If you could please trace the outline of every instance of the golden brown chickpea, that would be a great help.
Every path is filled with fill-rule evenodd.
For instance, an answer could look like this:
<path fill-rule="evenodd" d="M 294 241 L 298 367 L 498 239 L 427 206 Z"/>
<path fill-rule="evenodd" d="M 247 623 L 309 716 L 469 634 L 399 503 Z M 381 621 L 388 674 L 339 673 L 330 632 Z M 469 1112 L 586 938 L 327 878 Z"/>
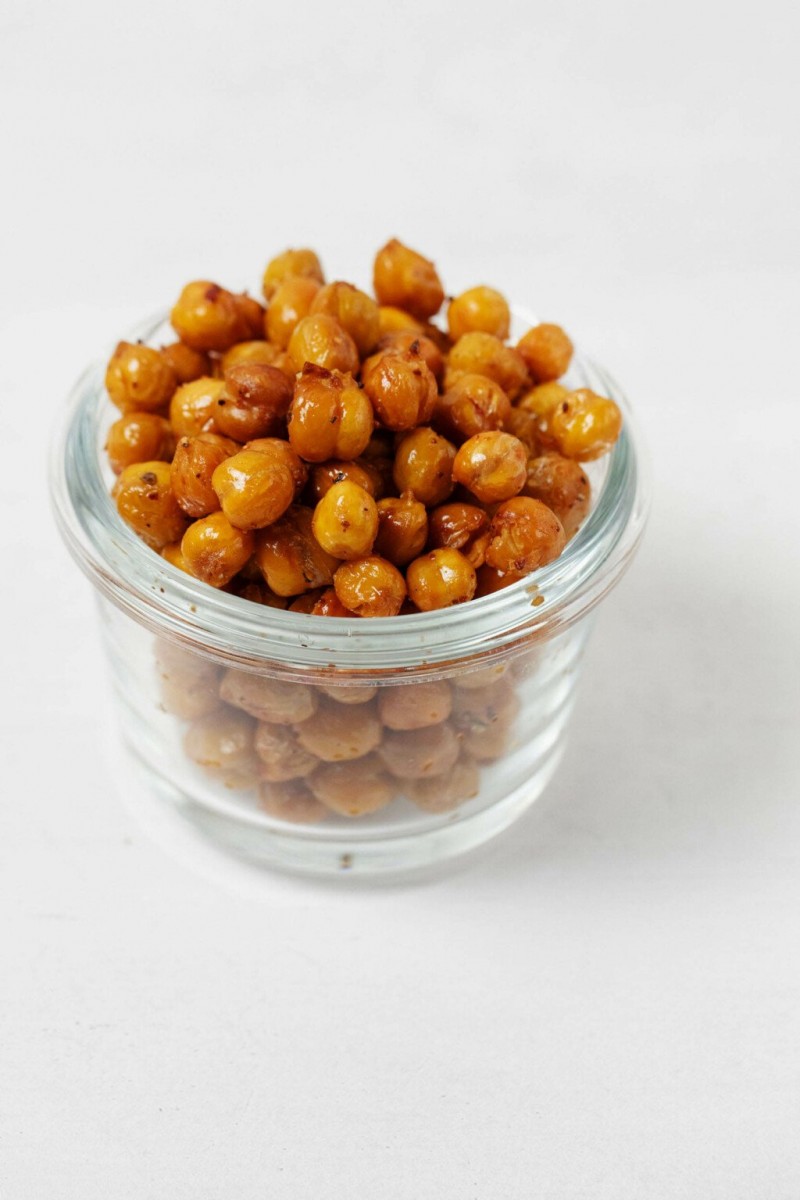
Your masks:
<path fill-rule="evenodd" d="M 341 705 L 326 700 L 314 717 L 297 724 L 296 731 L 299 743 L 309 753 L 326 762 L 346 761 L 363 757 L 376 748 L 381 741 L 382 727 L 373 704 L 351 705 Z"/>
<path fill-rule="evenodd" d="M 488 540 L 489 518 L 485 511 L 476 506 L 460 502 L 456 502 L 436 508 L 429 516 L 429 540 L 432 550 L 447 547 L 460 551 L 472 566 L 476 569 L 482 565 Z"/>
<path fill-rule="evenodd" d="M 329 617 L 352 618 L 358 616 L 347 609 L 346 609 L 337 596 L 335 591 L 332 587 L 325 590 L 313 606 L 312 613 L 316 615 Z"/>
<path fill-rule="evenodd" d="M 244 713 L 227 708 L 221 708 L 214 712 L 194 720 L 184 737 L 184 748 L 188 757 L 199 765 L 211 770 L 223 770 L 245 767 L 252 763 L 255 722 Z"/>
<path fill-rule="evenodd" d="M 393 473 L 394 481 L 399 492 L 409 492 L 418 500 L 428 506 L 440 504 L 452 493 L 454 485 L 452 472 L 457 450 L 449 441 L 429 427 L 421 426 L 409 433 L 399 442 L 395 456 Z"/>
<path fill-rule="evenodd" d="M 223 674 L 220 686 L 220 697 L 227 703 L 248 713 L 259 721 L 280 726 L 288 726 L 305 720 L 312 716 L 317 708 L 317 695 L 311 688 L 303 684 L 230 668 Z"/>
<path fill-rule="evenodd" d="M 314 512 L 312 527 L 316 540 L 325 551 L 339 559 L 350 560 L 361 558 L 371 551 L 378 529 L 378 516 L 376 503 L 366 490 L 347 480 L 333 485 L 318 503 Z"/>
<path fill-rule="evenodd" d="M 513 572 L 503 573 L 485 563 L 477 570 L 477 585 L 476 596 L 480 598 L 502 590 L 526 576 Z"/>
<path fill-rule="evenodd" d="M 477 764 L 471 757 L 462 755 L 447 775 L 407 781 L 404 788 L 406 795 L 418 807 L 427 813 L 436 814 L 448 812 L 457 808 L 463 803 L 478 796 L 480 788 L 480 772 Z"/>
<path fill-rule="evenodd" d="M 530 456 L 534 456 L 540 453 L 542 445 L 539 419 L 532 413 L 520 407 L 513 407 L 504 423 L 504 430 L 522 442 Z"/>
<path fill-rule="evenodd" d="M 288 611 L 308 615 L 313 613 L 313 609 L 324 592 L 324 589 L 314 589 L 298 596 L 288 605 Z"/>
<path fill-rule="evenodd" d="M 161 549 L 160 553 L 162 558 L 176 568 L 190 575 L 192 573 L 183 555 L 180 541 L 167 544 Z"/>
<path fill-rule="evenodd" d="M 568 540 L 576 533 L 589 511 L 591 492 L 589 479 L 578 463 L 553 452 L 528 460 L 526 485 L 523 490 L 524 495 L 541 501 L 551 509 L 561 521 Z"/>
<path fill-rule="evenodd" d="M 177 388 L 170 401 L 169 418 L 175 437 L 195 436 L 203 432 L 216 432 L 214 417 L 217 400 L 224 390 L 224 380 L 208 377 L 202 377 Z"/>
<path fill-rule="evenodd" d="M 262 763 L 260 774 L 263 779 L 273 783 L 282 782 L 307 776 L 319 765 L 319 759 L 301 746 L 293 729 L 283 724 L 259 722 L 255 736 L 255 750 Z"/>
<path fill-rule="evenodd" d="M 130 412 L 121 417 L 110 427 L 105 448 L 113 471 L 118 474 L 127 467 L 145 461 L 169 461 L 174 453 L 175 439 L 168 421 L 155 413 L 143 412 Z"/>
<path fill-rule="evenodd" d="M 212 366 L 208 355 L 181 342 L 176 342 L 165 346 L 161 350 L 161 355 L 170 367 L 174 371 L 178 384 L 183 384 L 211 374 Z"/>
<path fill-rule="evenodd" d="M 221 375 L 224 377 L 227 371 L 234 367 L 247 363 L 257 363 L 274 366 L 280 350 L 269 341 L 258 339 L 237 343 L 222 355 L 220 362 Z"/>
<path fill-rule="evenodd" d="M 304 249 L 289 249 L 273 258 L 266 267 L 263 279 L 263 292 L 266 299 L 270 300 L 278 286 L 289 278 L 296 277 L 310 278 L 320 284 L 324 284 L 324 276 L 319 259 L 314 250 Z"/>
<path fill-rule="evenodd" d="M 425 321 L 439 311 L 444 299 L 444 291 L 434 264 L 396 239 L 391 239 L 377 254 L 374 265 L 374 291 L 380 305 L 400 308 Z"/>
<path fill-rule="evenodd" d="M 237 341 L 245 341 L 260 338 L 263 332 L 266 315 L 266 311 L 259 301 L 245 293 L 234 294 L 234 299 L 239 313 L 241 330 Z"/>
<path fill-rule="evenodd" d="M 286 511 L 294 497 L 294 481 L 287 465 L 277 456 L 265 454 L 255 450 L 242 450 L 220 464 L 213 473 L 212 482 L 213 488 L 219 498 L 222 509 L 231 524 L 240 529 L 261 529 L 273 523 Z"/>
<path fill-rule="evenodd" d="M 284 610 L 289 606 L 286 597 L 280 597 L 271 591 L 266 584 L 255 581 L 245 581 L 240 584 L 234 581 L 236 595 L 245 600 L 267 607 Z"/>
<path fill-rule="evenodd" d="M 376 553 L 398 567 L 405 566 L 423 552 L 428 534 L 428 519 L 425 505 L 408 493 L 398 497 L 387 497 L 377 502 L 379 527 L 374 547 Z"/>
<path fill-rule="evenodd" d="M 480 432 L 500 429 L 504 427 L 512 411 L 509 399 L 500 386 L 486 376 L 468 373 L 459 377 L 445 394 L 438 399 L 433 418 L 434 426 L 458 444 Z"/>
<path fill-rule="evenodd" d="M 246 443 L 243 450 L 261 453 L 269 456 L 275 461 L 283 463 L 289 471 L 293 480 L 295 498 L 302 491 L 308 480 L 308 468 L 291 447 L 289 443 L 281 438 L 269 437 L 255 439 Z"/>
<path fill-rule="evenodd" d="M 339 703 L 347 705 L 356 705 L 366 703 L 376 695 L 378 689 L 375 685 L 341 684 L 318 684 L 319 690 L 323 692 L 331 699 Z"/>
<path fill-rule="evenodd" d="M 205 516 L 221 508 L 219 500 L 212 486 L 212 476 L 217 467 L 239 449 L 237 443 L 214 434 L 201 434 L 192 438 L 184 437 L 179 440 L 170 469 L 172 490 L 180 507 L 187 516 L 194 518 Z"/>
<path fill-rule="evenodd" d="M 380 335 L 380 322 L 378 306 L 374 299 L 350 283 L 338 281 L 326 285 L 319 290 L 315 296 L 310 311 L 314 313 L 326 313 L 335 318 L 351 337 L 355 343 L 361 356 L 368 354 L 375 346 Z"/>
<path fill-rule="evenodd" d="M 379 327 L 381 336 L 398 332 L 415 332 L 422 333 L 425 327 L 425 323 L 406 311 L 394 306 L 379 306 Z"/>
<path fill-rule="evenodd" d="M 580 389 L 569 394 L 555 410 L 550 421 L 550 429 L 559 451 L 564 457 L 582 462 L 595 460 L 609 451 L 618 439 L 622 426 L 622 414 L 613 400 L 600 396 L 588 389 Z"/>
<path fill-rule="evenodd" d="M 312 511 L 300 506 L 291 506 L 279 521 L 259 533 L 257 540 L 256 561 L 270 589 L 277 595 L 285 597 L 295 596 L 331 585 L 339 561 L 324 551 L 312 534 Z M 312 611 L 314 599 L 307 611 Z"/>
<path fill-rule="evenodd" d="M 313 793 L 327 808 L 343 817 L 367 816 L 390 804 L 394 794 L 394 787 L 377 755 L 372 754 L 356 760 L 324 764 L 313 773 L 308 782 Z"/>
<path fill-rule="evenodd" d="M 186 519 L 171 488 L 169 463 L 155 460 L 135 464 L 125 468 L 118 477 L 113 490 L 118 513 L 136 534 L 152 548 L 158 550 L 181 538 L 186 527 Z"/>
<path fill-rule="evenodd" d="M 221 433 L 242 443 L 280 433 L 285 427 L 287 414 L 292 397 L 292 385 L 285 375 L 276 367 L 260 363 L 243 363 L 229 369 L 225 375 L 225 388 L 218 397 L 213 412 L 214 425 Z"/>
<path fill-rule="evenodd" d="M 543 383 L 556 380 L 567 371 L 572 357 L 573 347 L 571 340 L 559 325 L 543 323 L 529 330 L 519 341 L 517 348 L 524 359 L 531 376 L 536 382 Z"/>
<path fill-rule="evenodd" d="M 259 789 L 259 805 L 266 814 L 278 820 L 296 824 L 315 824 L 328 817 L 329 811 L 313 794 L 302 780 L 291 780 L 281 783 L 262 782 Z"/>
<path fill-rule="evenodd" d="M 381 335 L 377 348 L 377 354 L 388 352 L 402 352 L 411 350 L 412 346 L 416 346 L 420 354 L 437 380 L 443 376 L 445 363 L 443 353 L 437 344 L 429 337 L 412 330 L 402 330 Z M 362 367 L 362 374 L 366 366 L 366 362 Z"/>
<path fill-rule="evenodd" d="M 378 752 L 390 774 L 400 780 L 412 780 L 444 775 L 453 768 L 459 757 L 460 739 L 449 723 L 444 722 L 424 728 L 407 731 L 387 731 Z"/>
<path fill-rule="evenodd" d="M 323 462 L 330 459 L 355 459 L 365 450 L 372 434 L 374 419 L 370 401 L 356 383 L 351 374 L 307 364 L 296 381 L 289 417 L 288 431 L 290 443 L 298 455 L 310 462 Z"/>
<path fill-rule="evenodd" d="M 164 408 L 169 402 L 178 384 L 177 376 L 161 352 L 148 346 L 121 341 L 117 346 L 106 370 L 105 385 L 112 402 L 124 413 L 133 412 L 154 412 Z"/>
<path fill-rule="evenodd" d="M 454 374 L 466 373 L 483 375 L 493 380 L 503 389 L 511 400 L 520 395 L 528 381 L 527 366 L 518 351 L 505 345 L 500 339 L 488 333 L 476 331 L 463 334 L 451 349 L 448 362 L 449 371 Z M 446 389 L 450 388 L 450 382 L 446 378 Z"/>
<path fill-rule="evenodd" d="M 443 608 L 471 600 L 476 590 L 476 571 L 466 557 L 457 550 L 446 547 L 434 550 L 414 560 L 408 567 L 406 578 L 409 597 L 420 610 L 427 611 Z"/>
<path fill-rule="evenodd" d="M 477 331 L 488 333 L 502 340 L 508 338 L 510 326 L 510 309 L 502 294 L 490 287 L 482 285 L 467 290 L 450 301 L 447 316 L 450 336 L 455 342 L 465 333 Z"/>
<path fill-rule="evenodd" d="M 472 436 L 458 449 L 453 468 L 453 478 L 469 490 L 481 503 L 491 504 L 508 499 L 519 493 L 525 482 L 527 461 L 527 449 L 521 441 L 512 435 L 498 431 L 489 431 Z"/>
<path fill-rule="evenodd" d="M 300 321 L 312 311 L 312 304 L 320 288 L 320 284 L 310 277 L 294 276 L 286 279 L 277 287 L 271 298 L 265 319 L 264 330 L 268 339 L 280 349 L 284 350 L 288 347 L 292 333 Z"/>
<path fill-rule="evenodd" d="M 384 353 L 366 369 L 362 373 L 364 388 L 380 421 L 389 429 L 396 431 L 410 430 L 430 419 L 436 403 L 437 393 L 436 379 L 413 342 L 411 350 L 398 353 Z"/>
<path fill-rule="evenodd" d="M 445 681 L 433 681 L 428 683 L 406 684 L 381 688 L 379 695 L 378 708 L 381 720 L 387 728 L 395 730 L 415 730 L 438 724 L 449 717 L 452 709 L 452 697 L 450 685 Z"/>
<path fill-rule="evenodd" d="M 362 617 L 381 617 L 398 615 L 406 595 L 406 586 L 402 574 L 386 559 L 375 555 L 344 563 L 337 569 L 334 578 L 334 588 L 342 604 L 352 612 Z"/>
<path fill-rule="evenodd" d="M 288 346 L 288 354 L 296 371 L 301 371 L 307 362 L 330 370 L 337 370 L 353 374 L 358 371 L 360 363 L 357 347 L 351 337 L 334 318 L 325 313 L 318 313 L 301 318 L 292 333 Z"/>
<path fill-rule="evenodd" d="M 560 519 L 541 501 L 523 496 L 518 496 L 500 504 L 492 519 L 490 527 L 490 539 L 486 552 L 486 563 L 502 572 L 527 573 L 546 565 L 559 556 L 566 543 L 566 537 Z"/>
<path fill-rule="evenodd" d="M 185 285 L 171 313 L 171 322 L 180 339 L 193 349 L 201 351 L 226 351 L 237 342 L 254 335 L 249 328 L 246 311 L 239 297 L 211 281 L 196 281 Z"/>
<path fill-rule="evenodd" d="M 253 535 L 250 531 L 235 528 L 222 512 L 215 512 L 192 523 L 183 535 L 181 550 L 192 574 L 212 586 L 222 588 L 244 567 L 256 547 Z"/>
<path fill-rule="evenodd" d="M 333 484 L 347 480 L 363 488 L 376 500 L 381 488 L 382 481 L 379 473 L 369 462 L 332 460 L 315 466 L 310 471 L 309 491 L 312 499 L 317 502 L 324 496 Z"/>

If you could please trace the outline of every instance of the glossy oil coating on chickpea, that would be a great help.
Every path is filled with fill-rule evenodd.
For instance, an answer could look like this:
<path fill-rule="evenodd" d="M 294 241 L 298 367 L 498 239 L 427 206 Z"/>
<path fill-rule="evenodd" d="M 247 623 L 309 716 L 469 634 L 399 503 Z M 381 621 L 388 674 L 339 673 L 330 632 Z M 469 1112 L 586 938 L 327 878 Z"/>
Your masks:
<path fill-rule="evenodd" d="M 193 522 L 186 531 L 181 542 L 181 552 L 192 574 L 197 578 L 214 587 L 222 587 L 232 580 L 251 558 L 255 548 L 255 540 L 251 531 L 234 527 L 221 510 Z"/>
<path fill-rule="evenodd" d="M 380 323 L 378 305 L 374 299 L 350 283 L 338 281 L 326 285 L 319 290 L 313 300 L 310 311 L 314 313 L 326 313 L 335 319 L 354 341 L 361 357 L 370 353 L 375 346 L 380 335 Z"/>
<path fill-rule="evenodd" d="M 197 518 L 207 515 L 220 509 L 219 499 L 212 485 L 212 478 L 215 470 L 220 464 L 237 452 L 238 446 L 236 442 L 215 434 L 205 433 L 192 437 L 184 437 L 179 440 L 171 466 L 171 487 L 180 507 L 188 517 Z"/>
<path fill-rule="evenodd" d="M 277 287 L 287 279 L 299 277 L 309 278 L 321 285 L 324 283 L 324 275 L 319 258 L 313 250 L 306 248 L 300 249 L 289 249 L 276 256 L 268 263 L 263 276 L 263 293 L 268 302 L 272 298 Z"/>
<path fill-rule="evenodd" d="M 428 518 L 425 506 L 410 493 L 405 493 L 400 497 L 387 497 L 377 501 L 378 521 L 378 531 L 374 545 L 375 552 L 397 567 L 404 567 L 423 552 L 428 536 Z"/>
<path fill-rule="evenodd" d="M 196 281 L 186 285 L 172 310 L 171 322 L 181 341 L 197 351 L 225 351 L 237 342 L 257 335 L 258 329 L 254 334 L 249 317 L 249 311 L 245 310 L 239 297 L 210 281 Z"/>
<path fill-rule="evenodd" d="M 418 345 L 415 341 L 406 352 L 384 352 L 375 357 L 363 373 L 363 384 L 377 417 L 386 428 L 396 431 L 405 431 L 427 422 L 433 414 L 437 397 L 436 379 L 421 354 Z"/>
<path fill-rule="evenodd" d="M 339 560 L 325 551 L 313 535 L 313 512 L 308 508 L 295 504 L 281 518 L 266 529 L 259 532 L 256 542 L 256 562 L 269 588 L 278 596 L 291 597 L 330 586 Z"/>
<path fill-rule="evenodd" d="M 118 474 L 127 467 L 146 461 L 159 460 L 170 462 L 175 449 L 175 438 L 169 423 L 165 418 L 154 413 L 142 412 L 130 412 L 119 418 L 110 428 L 107 436 L 106 450 L 112 470 Z"/>
<path fill-rule="evenodd" d="M 586 474 L 578 463 L 553 452 L 528 460 L 526 481 L 523 491 L 524 495 L 541 501 L 557 515 L 563 526 L 567 539 L 573 537 L 588 513 L 591 495 L 590 483 Z"/>
<path fill-rule="evenodd" d="M 170 401 L 169 418 L 175 437 L 195 436 L 203 432 L 217 432 L 214 417 L 217 399 L 223 394 L 225 387 L 224 380 L 204 376 L 177 388 Z"/>
<path fill-rule="evenodd" d="M 512 411 L 509 398 L 500 386 L 488 377 L 467 372 L 455 379 L 446 393 L 439 398 L 434 412 L 433 423 L 435 427 L 458 444 L 480 432 L 505 428 Z"/>
<path fill-rule="evenodd" d="M 477 331 L 487 333 L 505 341 L 509 334 L 511 313 L 507 302 L 498 290 L 482 285 L 467 290 L 450 301 L 447 315 L 449 332 L 453 341 L 457 341 L 463 334 Z"/>
<path fill-rule="evenodd" d="M 450 351 L 448 367 L 449 375 L 454 381 L 462 373 L 472 373 L 486 376 L 498 384 L 513 401 L 524 389 L 529 380 L 528 370 L 524 360 L 518 350 L 505 345 L 501 339 L 489 333 L 474 331 L 462 335 Z"/>
<path fill-rule="evenodd" d="M 422 320 L 426 320 L 438 312 L 444 300 L 444 291 L 434 264 L 396 239 L 391 239 L 377 254 L 374 264 L 373 278 L 375 294 L 380 305 L 389 306 L 401 309 Z"/>
<path fill-rule="evenodd" d="M 429 611 L 467 602 L 473 598 L 476 588 L 476 576 L 474 568 L 465 556 L 455 549 L 439 548 L 417 559 L 408 566 L 406 582 L 410 599 L 421 611 Z"/>
<path fill-rule="evenodd" d="M 558 449 L 563 456 L 581 462 L 591 461 L 600 457 L 609 451 L 620 435 L 622 424 L 621 412 L 614 401 L 600 396 L 588 389 L 580 389 L 569 394 L 555 409 L 550 421 L 550 429 Z"/>
<path fill-rule="evenodd" d="M 317 463 L 332 459 L 356 459 L 368 446 L 374 425 L 373 411 L 369 399 L 359 387 L 350 373 L 327 369 L 310 363 L 305 365 L 296 382 L 289 412 L 288 434 L 290 443 L 298 455 L 306 461 Z"/>
<path fill-rule="evenodd" d="M 348 610 L 362 617 L 378 617 L 397 616 L 406 597 L 406 584 L 400 571 L 387 560 L 376 555 L 372 555 L 342 564 L 334 575 L 334 587 L 341 602 Z"/>
<path fill-rule="evenodd" d="M 122 518 L 151 548 L 159 550 L 164 546 L 180 539 L 186 529 L 187 519 L 180 507 L 171 485 L 170 465 L 164 462 L 153 460 L 126 467 L 120 474 L 114 487 L 114 494 L 117 510 Z"/>
<path fill-rule="evenodd" d="M 280 350 L 285 350 L 298 323 L 312 311 L 312 305 L 321 285 L 315 280 L 308 277 L 296 276 L 288 278 L 277 287 L 271 298 L 264 322 L 264 331 L 268 340 Z"/>
<path fill-rule="evenodd" d="M 341 560 L 351 560 L 361 558 L 370 553 L 378 530 L 378 514 L 376 504 L 371 495 L 364 489 L 346 480 L 332 486 L 318 503 L 314 512 L 312 527 L 317 542 L 328 553 Z"/>
<path fill-rule="evenodd" d="M 475 569 L 483 564 L 489 537 L 488 533 L 490 518 L 482 508 L 461 502 L 455 502 L 437 508 L 431 512 L 429 524 L 429 541 L 432 549 L 447 547 L 460 551 Z"/>
<path fill-rule="evenodd" d="M 572 342 L 559 325 L 543 323 L 529 330 L 519 341 L 517 349 L 524 360 L 533 380 L 539 383 L 543 383 L 559 379 L 568 369 L 572 358 L 573 348 Z"/>
<path fill-rule="evenodd" d="M 525 482 L 528 455 L 525 445 L 512 435 L 497 431 L 489 431 L 472 436 L 459 449 L 454 462 L 453 477 L 483 503 L 491 504 L 508 499 L 519 493 Z"/>
<path fill-rule="evenodd" d="M 307 362 L 324 368 L 353 374 L 358 371 L 360 363 L 358 350 L 354 341 L 335 319 L 326 313 L 316 313 L 302 318 L 294 328 L 287 349 L 295 371 L 301 371 Z"/>
<path fill-rule="evenodd" d="M 566 536 L 559 518 L 541 501 L 519 495 L 499 505 L 492 519 L 489 530 L 490 538 L 486 551 L 486 563 L 499 571 L 526 574 L 552 562 L 562 551 L 566 542 Z"/>
<path fill-rule="evenodd" d="M 336 482 L 349 481 L 361 487 L 371 495 L 374 499 L 378 499 L 382 490 L 382 481 L 380 473 L 369 461 L 363 460 L 355 461 L 332 460 L 313 466 L 309 473 L 309 498 L 318 503 Z"/>
<path fill-rule="evenodd" d="M 164 408 L 168 403 L 178 383 L 176 374 L 162 353 L 145 345 L 120 342 L 110 360 L 106 371 L 105 382 L 108 393 L 113 402 L 123 413 L 136 412 L 155 412 Z"/>
<path fill-rule="evenodd" d="M 260 529 L 272 524 L 286 511 L 294 497 L 294 481 L 285 463 L 275 457 L 252 450 L 243 450 L 221 462 L 212 475 L 212 486 L 218 497 L 223 511 L 232 525 L 244 530 Z"/>
<path fill-rule="evenodd" d="M 420 426 L 402 438 L 396 448 L 393 472 L 394 481 L 399 493 L 409 493 L 426 506 L 434 506 L 441 503 L 449 497 L 454 487 L 453 472 L 456 450 L 454 445 L 430 427 Z"/>
<path fill-rule="evenodd" d="M 212 366 L 210 358 L 206 353 L 194 349 L 179 341 L 168 345 L 161 348 L 161 355 L 174 372 L 178 384 L 183 384 L 211 374 Z"/>
<path fill-rule="evenodd" d="M 219 432 L 242 443 L 259 438 L 276 435 L 284 430 L 293 392 L 292 385 L 284 373 L 274 366 L 255 362 L 239 364 L 229 368 L 224 375 L 225 389 L 218 395 L 213 412 L 214 425 Z"/>

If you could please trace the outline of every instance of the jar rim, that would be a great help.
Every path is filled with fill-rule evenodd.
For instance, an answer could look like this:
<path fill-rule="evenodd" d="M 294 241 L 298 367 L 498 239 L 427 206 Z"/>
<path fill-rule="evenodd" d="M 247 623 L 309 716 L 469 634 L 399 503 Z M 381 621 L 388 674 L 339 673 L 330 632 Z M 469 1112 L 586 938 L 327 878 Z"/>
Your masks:
<path fill-rule="evenodd" d="M 587 520 L 555 561 L 498 592 L 443 610 L 372 619 L 316 616 L 267 607 L 215 589 L 177 569 L 143 543 L 119 517 L 103 473 L 100 432 L 109 410 L 102 361 L 89 366 L 73 387 L 51 443 L 50 487 L 57 524 L 70 552 L 99 591 L 138 622 L 201 653 L 243 666 L 381 675 L 503 655 L 523 641 L 548 639 L 585 615 L 618 581 L 639 543 L 647 517 L 649 489 L 642 446 L 627 399 L 608 372 L 578 352 L 570 369 L 579 384 L 613 398 L 623 412 L 623 432 L 609 455 L 605 478 Z M 127 340 L 149 342 L 168 327 L 163 313 L 138 325 Z M 516 307 L 514 316 L 529 326 L 536 318 Z"/>

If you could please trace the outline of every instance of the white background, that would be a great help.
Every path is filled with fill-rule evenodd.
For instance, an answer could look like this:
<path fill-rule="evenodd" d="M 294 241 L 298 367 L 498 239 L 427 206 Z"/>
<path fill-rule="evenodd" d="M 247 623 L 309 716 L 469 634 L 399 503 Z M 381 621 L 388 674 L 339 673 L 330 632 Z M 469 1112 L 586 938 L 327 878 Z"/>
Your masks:
<path fill-rule="evenodd" d="M 2 924 L 0 1194 L 12 1200 L 339 1198 L 521 1200 L 525 1198 L 795 1200 L 800 1192 L 800 761 L 797 302 L 800 285 L 797 43 L 800 30 L 793 4 L 503 3 L 360 4 L 0 2 L 2 511 Z M 373 250 L 393 234 L 435 257 L 450 291 L 485 280 L 568 329 L 619 378 L 634 401 L 652 452 L 656 505 L 640 559 L 604 609 L 590 652 L 569 756 L 541 808 L 476 863 L 428 884 L 371 890 L 311 885 L 232 868 L 118 795 L 118 759 L 104 752 L 104 679 L 89 588 L 56 540 L 44 493 L 45 433 L 76 373 L 134 321 L 171 301 L 186 278 L 254 286 L 267 258 L 290 243 L 318 246 L 330 275 L 368 280 Z"/>

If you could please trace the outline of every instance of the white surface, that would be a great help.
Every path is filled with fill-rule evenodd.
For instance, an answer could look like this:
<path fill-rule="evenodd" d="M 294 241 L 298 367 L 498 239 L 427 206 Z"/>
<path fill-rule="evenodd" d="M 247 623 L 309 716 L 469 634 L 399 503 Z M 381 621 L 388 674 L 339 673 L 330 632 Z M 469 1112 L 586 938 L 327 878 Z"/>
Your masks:
<path fill-rule="evenodd" d="M 797 15 L 793 5 L 472 4 L 325 7 L 237 3 L 40 6 L 9 0 L 0 8 L 0 98 L 4 112 L 0 381 L 3 427 L 2 918 L 0 1194 L 14 1199 L 278 1198 L 695 1200 L 795 1200 L 800 1193 L 799 974 L 800 839 L 797 453 L 800 411 L 794 344 L 798 319 Z M 433 884 L 368 892 L 307 885 L 227 868 L 114 797 L 114 763 L 98 757 L 98 690 L 104 687 L 89 590 L 57 542 L 42 493 L 41 437 L 78 369 L 131 322 L 168 301 L 187 277 L 251 283 L 269 254 L 291 243 L 318 245 L 331 274 L 368 274 L 372 252 L 391 233 L 436 256 L 451 290 L 484 279 L 566 325 L 620 378 L 635 401 L 654 452 L 656 511 L 640 560 L 606 607 L 590 651 L 570 755 L 541 810 L 476 863 Z"/>

